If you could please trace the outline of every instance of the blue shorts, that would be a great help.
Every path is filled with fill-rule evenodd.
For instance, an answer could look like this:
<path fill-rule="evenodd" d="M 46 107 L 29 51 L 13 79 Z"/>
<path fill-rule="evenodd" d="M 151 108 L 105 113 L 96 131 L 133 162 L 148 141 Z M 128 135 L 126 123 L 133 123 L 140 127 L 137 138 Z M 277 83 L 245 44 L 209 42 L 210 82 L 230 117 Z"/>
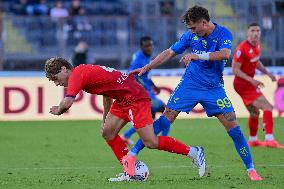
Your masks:
<path fill-rule="evenodd" d="M 185 112 L 189 113 L 199 102 L 202 105 L 206 113 L 209 117 L 216 115 L 221 114 L 232 112 L 234 112 L 234 109 L 231 102 L 227 96 L 225 91 L 223 87 L 214 88 L 210 89 L 204 89 L 192 87 L 192 85 L 188 84 L 185 79 L 184 81 L 183 78 L 177 87 L 176 87 L 169 100 L 166 107 L 173 110 L 181 112 Z"/>

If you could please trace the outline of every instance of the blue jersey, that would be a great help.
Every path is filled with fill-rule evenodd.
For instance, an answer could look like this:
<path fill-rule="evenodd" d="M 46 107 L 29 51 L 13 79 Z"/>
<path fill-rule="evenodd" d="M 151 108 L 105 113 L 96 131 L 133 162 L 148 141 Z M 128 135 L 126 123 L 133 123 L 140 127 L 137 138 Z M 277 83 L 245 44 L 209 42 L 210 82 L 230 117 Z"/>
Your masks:
<path fill-rule="evenodd" d="M 232 50 L 232 42 L 233 38 L 231 32 L 226 28 L 221 26 L 214 23 L 215 27 L 212 33 L 208 36 L 203 38 L 189 31 L 183 34 L 179 41 L 170 47 L 174 52 L 178 54 L 182 54 L 186 49 L 190 48 L 192 53 L 196 54 L 200 54 L 210 52 L 219 51 L 224 48 Z M 183 79 L 188 80 L 187 83 L 193 87 L 200 88 L 214 88 L 223 86 L 223 75 L 222 73 L 227 60 L 215 61 L 198 60 L 192 60 L 187 67 Z"/>
<path fill-rule="evenodd" d="M 151 58 L 152 57 L 147 56 L 140 50 L 138 50 L 133 56 L 133 58 L 128 71 L 131 71 L 136 69 L 141 68 L 148 64 L 150 62 Z M 137 79 L 143 86 L 148 92 L 148 93 L 153 91 L 152 90 L 153 83 L 149 76 L 149 71 L 146 72 L 146 73 L 141 76 L 135 76 Z"/>

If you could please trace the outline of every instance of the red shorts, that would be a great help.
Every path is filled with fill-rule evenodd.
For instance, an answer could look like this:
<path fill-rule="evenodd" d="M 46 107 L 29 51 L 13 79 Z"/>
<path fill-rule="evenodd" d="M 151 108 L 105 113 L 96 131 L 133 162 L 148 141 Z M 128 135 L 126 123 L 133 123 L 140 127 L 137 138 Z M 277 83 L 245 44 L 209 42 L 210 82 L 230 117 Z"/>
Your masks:
<path fill-rule="evenodd" d="M 153 121 L 151 113 L 151 103 L 150 99 L 143 99 L 132 103 L 128 105 L 122 105 L 118 103 L 115 100 L 111 107 L 110 112 L 112 114 L 128 122 L 131 122 L 135 129 L 138 129 L 144 127 L 148 125 L 153 124 Z"/>
<path fill-rule="evenodd" d="M 246 106 L 251 104 L 258 98 L 263 95 L 259 88 L 257 88 L 247 81 L 237 80 L 235 78 L 234 83 L 234 88 L 236 92 L 240 95 L 243 101 Z"/>

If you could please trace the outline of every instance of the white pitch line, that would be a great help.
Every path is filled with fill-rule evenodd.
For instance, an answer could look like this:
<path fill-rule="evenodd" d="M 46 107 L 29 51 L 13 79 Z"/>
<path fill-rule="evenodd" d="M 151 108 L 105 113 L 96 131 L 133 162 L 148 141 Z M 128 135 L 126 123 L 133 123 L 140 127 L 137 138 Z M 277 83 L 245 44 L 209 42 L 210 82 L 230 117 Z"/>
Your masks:
<path fill-rule="evenodd" d="M 114 166 L 106 167 L 101 167 L 97 166 L 99 167 L 5 167 L 0 167 L 0 170 L 84 170 L 101 169 L 99 170 L 108 169 L 114 169 L 119 167 L 112 167 Z M 192 168 L 192 166 L 182 165 L 177 166 L 173 165 L 164 165 L 160 166 L 153 166 L 149 168 L 160 169 L 170 169 L 187 168 Z M 240 165 L 213 165 L 215 166 L 210 165 L 206 167 L 217 168 L 236 167 L 240 167 Z M 284 167 L 284 164 L 262 164 L 261 165 L 257 165 L 257 167 Z"/>

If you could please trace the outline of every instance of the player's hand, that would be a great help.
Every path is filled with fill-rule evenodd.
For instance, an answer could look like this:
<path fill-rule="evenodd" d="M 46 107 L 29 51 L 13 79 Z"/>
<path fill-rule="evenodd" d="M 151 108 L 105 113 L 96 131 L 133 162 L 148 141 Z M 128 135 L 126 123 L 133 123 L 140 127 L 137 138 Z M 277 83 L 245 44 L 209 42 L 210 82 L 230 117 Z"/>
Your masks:
<path fill-rule="evenodd" d="M 141 76 L 146 72 L 150 70 L 147 66 L 147 65 L 141 68 L 136 69 L 129 72 L 128 75 L 133 74 L 137 74 L 135 75 Z"/>
<path fill-rule="evenodd" d="M 50 112 L 48 112 L 54 115 L 59 115 L 59 106 L 53 106 L 50 108 Z"/>
<path fill-rule="evenodd" d="M 262 87 L 264 87 L 264 83 L 263 83 L 260 81 L 253 79 L 252 79 L 251 83 L 256 87 L 264 88 Z"/>
<path fill-rule="evenodd" d="M 198 56 L 195 54 L 187 53 L 189 54 L 185 54 L 180 60 L 180 62 L 182 62 L 187 66 L 190 62 L 190 61 L 194 60 L 198 60 Z"/>
<path fill-rule="evenodd" d="M 277 80 L 275 76 L 273 74 L 269 73 L 268 75 L 273 82 Z"/>

